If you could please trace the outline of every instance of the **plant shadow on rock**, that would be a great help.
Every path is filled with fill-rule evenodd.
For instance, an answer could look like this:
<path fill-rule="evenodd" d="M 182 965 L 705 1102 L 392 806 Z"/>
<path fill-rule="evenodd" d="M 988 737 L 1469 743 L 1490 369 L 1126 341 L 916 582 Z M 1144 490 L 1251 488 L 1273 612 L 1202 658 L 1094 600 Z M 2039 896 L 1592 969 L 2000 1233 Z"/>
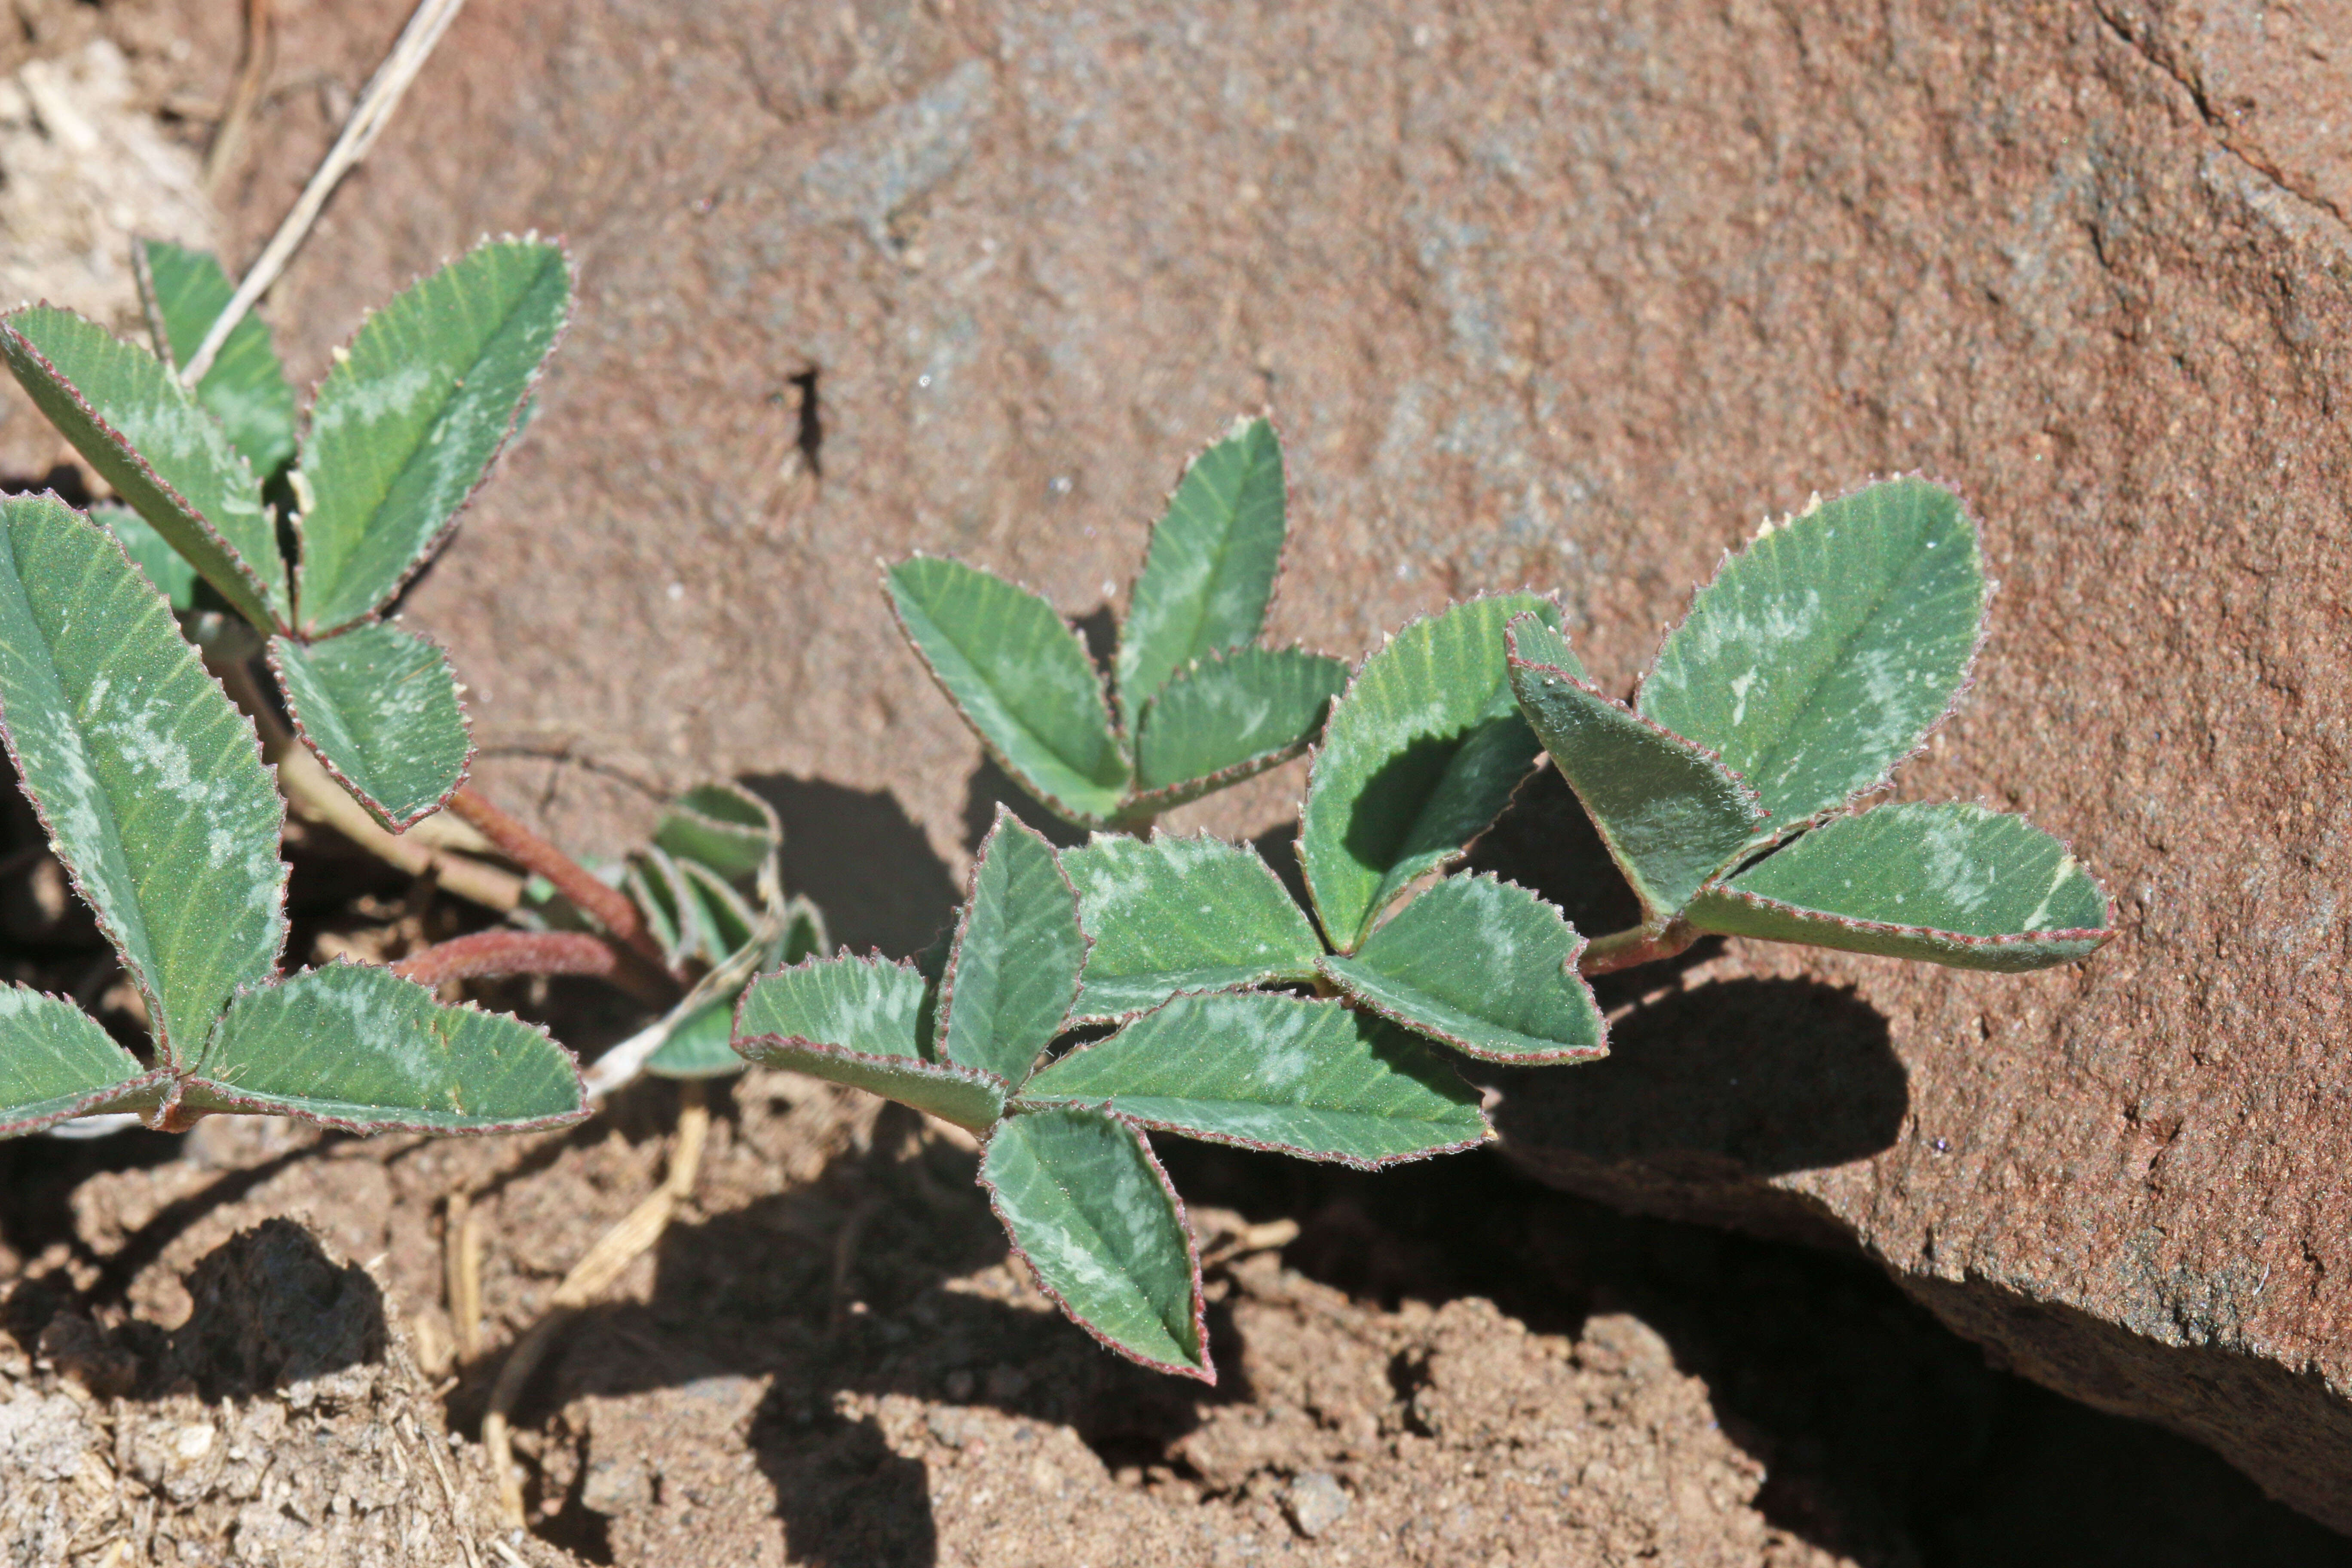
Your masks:
<path fill-rule="evenodd" d="M 810 898 L 824 911 L 834 942 L 861 952 L 874 947 L 895 958 L 919 952 L 951 917 L 961 893 L 921 831 L 888 791 L 856 791 L 819 779 L 769 773 L 748 776 L 739 782 L 774 807 L 784 832 L 784 874 L 789 889 Z"/>

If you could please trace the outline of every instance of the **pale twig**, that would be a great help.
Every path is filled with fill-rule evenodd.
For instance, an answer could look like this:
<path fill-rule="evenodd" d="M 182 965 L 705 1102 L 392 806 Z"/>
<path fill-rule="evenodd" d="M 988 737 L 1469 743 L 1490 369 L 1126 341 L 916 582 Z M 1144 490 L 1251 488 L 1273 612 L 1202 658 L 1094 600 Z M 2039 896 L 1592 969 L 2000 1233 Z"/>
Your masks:
<path fill-rule="evenodd" d="M 527 1525 L 520 1477 L 510 1457 L 509 1416 L 559 1328 L 613 1285 L 627 1267 L 659 1239 L 677 1205 L 690 1196 L 698 1173 L 710 1120 L 701 1083 L 690 1080 L 681 1084 L 682 1100 L 673 1148 L 663 1184 L 593 1244 L 557 1288 L 548 1310 L 513 1347 L 494 1384 L 482 1426 L 482 1437 L 507 1523 L 517 1528 Z"/>
<path fill-rule="evenodd" d="M 389 120 L 398 102 L 463 5 L 463 0 L 420 0 L 404 28 L 354 108 L 341 132 L 295 204 L 181 373 L 183 384 L 199 384 L 231 331 L 278 278 L 315 222 L 324 204 L 342 176 L 362 159 Z"/>
<path fill-rule="evenodd" d="M 481 1237 L 478 1217 L 473 1211 L 469 1194 L 461 1191 L 449 1196 L 445 1217 L 445 1267 L 457 1355 L 461 1367 L 479 1354 L 482 1311 L 480 1285 Z"/>
<path fill-rule="evenodd" d="M 275 56 L 275 32 L 271 0 L 245 0 L 246 36 L 244 56 L 238 76 L 205 156 L 202 179 L 207 195 L 215 195 L 241 154 L 251 116 L 261 100 Z"/>

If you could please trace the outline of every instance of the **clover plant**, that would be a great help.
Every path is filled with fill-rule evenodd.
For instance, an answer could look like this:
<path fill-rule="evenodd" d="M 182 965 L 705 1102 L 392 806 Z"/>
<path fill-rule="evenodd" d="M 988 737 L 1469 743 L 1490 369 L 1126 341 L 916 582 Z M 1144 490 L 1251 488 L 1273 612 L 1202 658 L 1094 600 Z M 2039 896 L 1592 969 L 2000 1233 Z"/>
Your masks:
<path fill-rule="evenodd" d="M 1316 657 L 1254 648 L 1285 530 L 1280 457 L 1268 424 L 1246 420 L 1192 463 L 1160 523 L 1129 604 L 1106 703 L 1079 638 L 1043 600 L 969 566 L 919 556 L 890 571 L 887 588 L 908 639 L 992 756 L 1055 814 L 1104 831 L 1062 852 L 1000 810 L 950 942 L 910 963 L 846 956 L 810 961 L 756 981 L 739 1009 L 736 1046 L 749 1057 L 882 1093 L 982 1136 L 981 1184 L 1040 1285 L 1097 1339 L 1142 1363 L 1211 1381 L 1196 1247 L 1146 1135 L 1150 1130 L 1367 1167 L 1464 1149 L 1491 1135 L 1479 1098 L 1437 1047 L 1485 1062 L 1544 1067 L 1604 1055 L 1606 1025 L 1584 976 L 1674 954 L 1710 931 L 2009 970 L 2083 957 L 2109 934 L 2105 897 L 2060 843 L 2017 818 L 1969 805 L 1858 807 L 1950 710 L 1980 642 L 1989 596 L 1976 532 L 1950 491 L 1914 479 L 1874 485 L 1764 532 L 1702 592 L 1630 708 L 1588 681 L 1549 600 L 1526 593 L 1478 597 L 1406 625 L 1347 679 Z M 1588 944 L 1554 905 L 1500 877 L 1451 872 L 1547 753 L 1577 794 L 1643 910 L 1640 924 Z M 1312 749 L 1297 846 L 1307 908 L 1249 847 L 1151 830 L 1158 810 Z"/>

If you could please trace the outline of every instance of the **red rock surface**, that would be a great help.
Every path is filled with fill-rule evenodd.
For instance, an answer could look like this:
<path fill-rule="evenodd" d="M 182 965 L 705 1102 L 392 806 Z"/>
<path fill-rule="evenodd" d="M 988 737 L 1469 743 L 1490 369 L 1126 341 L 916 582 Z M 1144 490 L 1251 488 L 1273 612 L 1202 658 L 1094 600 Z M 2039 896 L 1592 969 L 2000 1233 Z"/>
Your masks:
<path fill-rule="evenodd" d="M 892 637 L 872 584 L 875 557 L 950 550 L 1029 581 L 1076 613 L 1114 593 L 1181 458 L 1239 407 L 1270 404 L 1287 435 L 1297 524 L 1277 631 L 1349 656 L 1451 595 L 1524 582 L 1559 591 L 1595 671 L 1628 684 L 1696 580 L 1762 516 L 1874 472 L 1925 468 L 1965 487 L 2004 585 L 1973 698 L 1902 790 L 2013 806 L 2068 838 L 2116 894 L 2119 939 L 2080 969 L 2014 980 L 1735 946 L 1706 968 L 1720 993 L 1662 995 L 1626 1023 L 1616 1063 L 1515 1085 L 1510 1142 L 1532 1168 L 1626 1203 L 1857 1243 L 1951 1321 L 2062 1391 L 2195 1435 L 2315 1518 L 2352 1530 L 2352 1237 L 2345 1192 L 2347 921 L 2345 400 L 2352 309 L 2341 25 L 2318 9 L 2066 4 L 1166 6 L 592 3 L 472 6 L 272 306 L 309 370 L 364 306 L 486 229 L 561 229 L 583 266 L 581 310 L 534 429 L 412 606 L 473 685 L 488 781 L 583 843 L 612 842 L 647 809 L 614 774 L 667 785 L 712 772 L 792 775 L 796 877 L 839 904 L 842 934 L 909 947 L 927 935 L 964 840 L 977 750 Z M 230 219 L 257 239 L 326 141 L 324 113 L 299 94 L 277 107 Z M 288 7 L 285 61 L 325 61 L 356 82 L 392 28 Z M 1205 808 L 1204 821 L 1255 832 L 1286 815 L 1296 771 Z M 823 443 L 809 464 L 796 377 L 814 370 Z"/>

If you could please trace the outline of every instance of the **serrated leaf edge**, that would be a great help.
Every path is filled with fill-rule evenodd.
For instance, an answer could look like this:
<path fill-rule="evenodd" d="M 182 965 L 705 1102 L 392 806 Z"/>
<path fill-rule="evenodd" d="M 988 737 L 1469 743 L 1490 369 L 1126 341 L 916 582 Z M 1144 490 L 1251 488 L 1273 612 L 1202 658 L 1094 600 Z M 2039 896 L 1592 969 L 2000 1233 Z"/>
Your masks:
<path fill-rule="evenodd" d="M 997 767 L 1062 819 L 1090 830 L 1112 826 L 1118 816 L 1101 816 L 1080 811 L 1045 788 L 1014 763 L 967 713 L 908 626 L 891 589 L 890 574 L 898 563 L 877 558 L 883 595 L 905 644 L 913 651 L 930 679 Z M 910 552 L 906 560 L 943 560 L 991 576 L 1053 607 L 1050 600 L 1024 584 L 951 556 L 935 555 L 919 550 Z M 1125 757 L 1124 732 L 1119 727 L 1089 651 L 1086 662 L 1095 677 L 1094 685 L 1108 733 L 1118 742 Z M 1054 613 L 1084 650 L 1084 641 L 1056 608 Z M 1133 763 L 1129 759 L 1130 779 Z"/>
<path fill-rule="evenodd" d="M 362 1121 L 290 1108 L 298 1102 L 288 1098 L 240 1095 L 234 1085 L 192 1068 L 178 1075 L 170 1105 L 176 1106 L 192 1088 L 204 1090 L 209 1102 L 204 1109 L 274 1114 L 354 1133 L 417 1132 L 443 1136 L 475 1136 L 544 1131 L 575 1125 L 593 1114 L 575 1054 L 544 1027 L 511 1014 L 492 1012 L 468 1001 L 443 1002 L 429 987 L 396 975 L 403 984 L 413 985 L 433 1006 L 510 1020 L 535 1034 L 555 1048 L 571 1070 L 580 1103 L 577 1110 L 541 1118 L 495 1121 L 474 1127 L 450 1127 L 442 1123 L 373 1117 Z M 215 1034 L 237 999 L 283 986 L 309 973 L 339 968 L 360 970 L 383 967 L 357 963 L 341 954 L 325 965 L 307 966 L 258 985 L 239 985 L 215 1023 Z"/>
<path fill-rule="evenodd" d="M 1486 881 L 1523 892 L 1559 919 L 1572 939 L 1563 964 L 1563 973 L 1582 992 L 1601 1026 L 1601 1038 L 1591 1047 L 1566 1047 L 1554 1052 L 1505 1053 L 1483 1050 L 1423 1020 L 1409 1017 L 1351 987 L 1345 974 L 1329 968 L 1329 957 L 1360 959 L 1359 954 L 1330 954 L 1318 963 L 1321 973 L 1345 993 L 1349 1002 L 1417 1035 L 1432 1039 L 1472 1059 L 1500 1065 L 1544 1066 L 1582 1063 L 1602 1059 L 1609 1055 L 1608 1017 L 1578 967 L 1589 941 L 1560 910 L 1534 890 L 1491 871 L 1473 874 L 1468 880 Z"/>
<path fill-rule="evenodd" d="M 0 742 L 19 782 L 20 792 L 34 811 L 55 858 L 64 870 L 72 888 L 113 950 L 147 1011 L 152 1045 L 160 1062 L 177 1074 L 188 1069 L 163 1031 L 161 996 L 130 960 L 121 936 L 85 884 L 79 868 L 62 852 L 47 808 L 24 783 L 26 773 L 4 703 L 0 700 Z M 196 667 L 241 721 L 257 763 L 269 781 L 277 809 L 276 838 L 282 842 L 287 808 L 274 766 L 267 762 L 254 722 L 236 706 L 216 677 L 197 658 Z M 281 960 L 288 931 L 286 894 L 290 870 L 281 852 L 276 857 L 279 874 L 268 892 L 278 935 L 271 961 L 273 967 Z M 82 512 L 68 506 L 50 489 L 40 495 L 56 502 L 87 525 L 97 530 L 143 583 L 148 580 L 117 536 Z"/>
<path fill-rule="evenodd" d="M 1309 752 L 1326 727 L 1343 692 L 1327 700 L 1313 731 L 1273 750 L 1255 754 L 1218 771 L 1152 791 L 1133 791 L 1122 800 L 1121 816 L 1127 818 L 1140 811 L 1155 815 L 1233 785 Z M 1169 679 L 1145 704 L 1145 715 L 1177 681 L 1189 679 L 1203 662 L 1223 663 L 1223 654 L 1194 659 L 1172 671 Z M 1308 648 L 1296 642 L 1286 648 L 1268 648 L 1256 644 L 1224 650 L 1226 655 L 1247 651 L 1292 652 L 1329 659 L 1349 670 L 1351 683 L 1355 668 L 1340 657 Z"/>
<path fill-rule="evenodd" d="M 567 241 L 560 235 L 541 236 L 532 229 L 519 237 L 509 232 L 493 236 L 487 234 L 461 254 L 410 279 L 394 297 L 491 246 L 506 244 L 545 244 L 555 249 L 568 279 L 563 315 L 509 413 L 506 427 L 468 490 L 417 551 L 392 585 L 368 611 L 329 627 L 301 629 L 299 640 L 318 641 L 382 617 L 385 606 L 396 602 L 413 579 L 441 552 L 476 496 L 497 471 L 549 366 L 566 338 L 577 303 L 579 280 Z M 299 584 L 303 516 L 297 512 L 290 521 L 298 541 L 297 565 L 289 573 L 289 594 L 296 621 L 301 621 Z M 300 432 L 294 463 L 299 467 L 309 438 L 311 414 L 327 378 L 322 376 L 299 411 Z M 336 347 L 331 364 L 340 365 L 362 331 L 384 305 L 365 310 L 358 326 Z"/>
<path fill-rule="evenodd" d="M 84 1114 L 129 1095 L 170 1083 L 178 1076 L 170 1066 L 158 1066 L 130 1079 L 84 1093 L 40 1103 L 53 1108 L 31 1116 L 22 1114 L 24 1108 L 0 1112 L 0 1139 L 30 1133 Z M 9 984 L 6 989 L 31 993 L 43 1000 L 68 1006 L 86 1018 L 89 1016 L 73 999 L 17 983 Z"/>
<path fill-rule="evenodd" d="M 973 909 L 982 868 L 1007 821 L 1034 834 L 1000 802 L 995 818 L 982 840 L 968 875 L 964 899 L 956 917 L 947 959 L 940 976 L 932 1039 L 943 1060 L 950 1060 L 949 1033 L 955 978 Z M 1083 989 L 1084 966 L 1095 945 L 1095 938 L 1084 929 L 1082 899 L 1060 862 L 1059 855 L 1048 842 L 1048 857 L 1055 872 L 1071 899 L 1072 924 L 1079 930 L 1081 940 L 1080 961 L 1069 1000 L 1063 1005 L 1059 1021 L 1033 1058 L 1020 1082 L 1024 1082 L 1037 1070 L 1036 1063 L 1053 1039 L 1067 1030 L 1072 1021 L 1072 1009 Z"/>
<path fill-rule="evenodd" d="M 471 764 L 479 752 L 461 693 L 457 707 L 459 721 L 467 746 L 455 782 L 437 799 L 404 818 L 395 819 L 383 805 L 345 774 L 309 733 L 276 650 L 276 636 L 264 640 L 264 653 L 296 735 L 321 767 L 383 826 L 394 835 L 402 834 L 418 822 L 445 809 L 450 798 L 469 783 Z M 429 634 L 407 627 L 403 617 L 392 616 L 387 623 L 432 647 L 454 687 L 458 685 L 454 665 L 445 646 Z M 281 633 L 308 649 L 332 637 L 300 638 Z"/>
<path fill-rule="evenodd" d="M 1159 1361 L 1117 1342 L 1076 1311 L 1034 1267 L 1000 1205 L 996 1187 L 986 1179 L 984 1159 L 976 1179 L 1008 1240 L 1011 1253 L 1021 1261 L 1032 1283 L 1074 1322 L 1098 1343 L 1125 1359 L 1165 1373 L 1191 1377 L 1213 1387 L 1218 1378 L 1210 1353 L 1199 1244 L 1182 1201 L 1153 1150 L 1142 1124 L 1130 1117 L 1105 1110 L 1098 1112 L 1124 1128 L 1136 1140 L 1147 1164 L 1171 1205 L 1179 1228 L 1184 1237 L 1191 1277 L 1191 1300 L 1194 1332 L 1202 1355 L 1200 1367 Z M 1094 1106 L 1070 1107 L 1095 1111 Z"/>
<path fill-rule="evenodd" d="M 155 471 L 146 458 L 93 408 L 76 384 L 63 375 L 45 354 L 15 327 L 12 318 L 26 308 L 48 309 L 70 315 L 105 332 L 103 328 L 65 307 L 50 305 L 45 299 L 31 306 L 19 306 L 0 316 L 0 332 L 33 358 L 97 429 L 121 452 L 145 479 L 195 522 L 206 539 L 214 544 L 251 590 L 255 600 L 266 609 L 269 606 L 269 592 L 242 554 L 219 531 L 215 523 Z M 228 453 L 258 500 L 259 488 L 243 454 L 231 447 Z M 264 631 L 290 634 L 292 628 L 272 612 Z M 196 404 L 197 412 L 217 426 L 217 418 Z M 291 601 L 291 576 L 289 573 L 288 597 Z M 243 607 L 232 605 L 242 616 Z"/>

